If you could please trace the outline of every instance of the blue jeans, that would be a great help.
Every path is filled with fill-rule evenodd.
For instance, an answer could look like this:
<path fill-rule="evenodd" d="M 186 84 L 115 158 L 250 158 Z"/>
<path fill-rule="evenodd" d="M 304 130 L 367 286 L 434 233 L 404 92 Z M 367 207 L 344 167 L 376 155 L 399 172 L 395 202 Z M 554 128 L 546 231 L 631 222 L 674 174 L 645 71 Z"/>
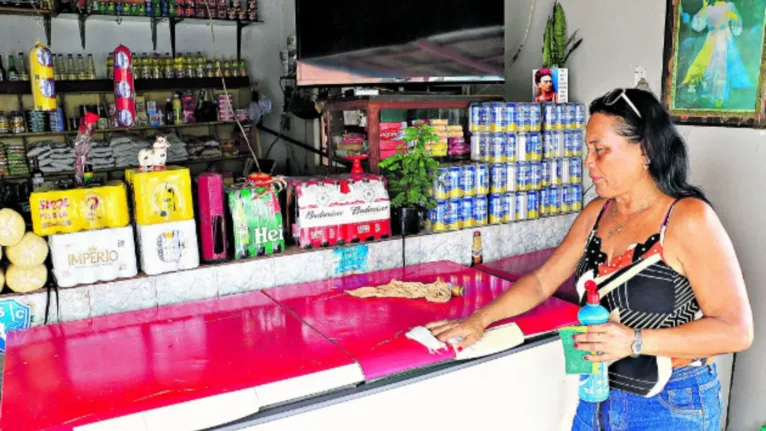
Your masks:
<path fill-rule="evenodd" d="M 663 391 L 655 397 L 647 398 L 611 388 L 609 399 L 602 403 L 591 403 L 580 401 L 577 410 L 572 427 L 573 431 L 599 430 L 612 431 L 642 431 L 646 430 L 701 431 L 719 430 L 723 405 L 720 385 L 715 365 L 700 367 L 682 367 L 674 370 L 670 379 Z"/>

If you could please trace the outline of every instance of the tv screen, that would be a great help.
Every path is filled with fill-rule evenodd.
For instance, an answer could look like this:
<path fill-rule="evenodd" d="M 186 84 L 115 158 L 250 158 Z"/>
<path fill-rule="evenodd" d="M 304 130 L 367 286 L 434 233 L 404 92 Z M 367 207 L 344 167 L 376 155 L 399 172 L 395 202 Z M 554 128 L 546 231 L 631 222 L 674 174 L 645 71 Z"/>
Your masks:
<path fill-rule="evenodd" d="M 464 82 L 502 82 L 504 77 L 504 0 L 296 0 L 297 54 L 297 84 L 304 86 L 317 86 L 427 82 L 459 83 Z"/>

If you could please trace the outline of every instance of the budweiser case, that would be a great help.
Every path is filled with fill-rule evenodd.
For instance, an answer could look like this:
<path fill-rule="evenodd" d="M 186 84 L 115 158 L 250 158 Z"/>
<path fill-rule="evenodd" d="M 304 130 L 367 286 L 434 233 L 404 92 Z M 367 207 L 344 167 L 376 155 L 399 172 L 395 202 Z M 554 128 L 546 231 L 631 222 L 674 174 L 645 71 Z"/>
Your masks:
<path fill-rule="evenodd" d="M 143 271 L 148 275 L 153 275 L 199 267 L 199 254 L 197 243 L 196 225 L 194 220 L 147 225 L 137 225 L 137 233 L 140 264 Z"/>
<path fill-rule="evenodd" d="M 135 246 L 132 225 L 126 227 L 88 231 L 66 234 L 58 234 L 49 236 L 49 244 L 53 267 L 53 272 L 59 287 L 69 287 L 82 284 L 132 277 L 137 274 Z"/>
<path fill-rule="evenodd" d="M 294 238 L 303 248 L 307 248 L 365 241 L 384 238 L 391 235 L 390 222 L 390 203 L 384 179 L 378 176 L 369 176 L 355 180 L 348 176 L 340 176 L 326 179 L 304 180 L 291 183 L 297 200 L 296 211 L 296 219 L 292 226 Z"/>

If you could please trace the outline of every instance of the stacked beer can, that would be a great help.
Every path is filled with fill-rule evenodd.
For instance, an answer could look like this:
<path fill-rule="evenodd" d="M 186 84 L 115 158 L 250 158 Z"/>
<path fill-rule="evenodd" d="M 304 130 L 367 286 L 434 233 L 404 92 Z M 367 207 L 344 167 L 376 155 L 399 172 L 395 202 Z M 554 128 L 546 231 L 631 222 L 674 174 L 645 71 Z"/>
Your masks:
<path fill-rule="evenodd" d="M 470 118 L 471 144 L 471 158 L 478 163 L 487 163 L 489 171 L 488 223 L 497 224 L 581 211 L 582 207 L 582 164 L 585 118 L 585 105 L 574 103 L 551 104 L 497 102 L 471 105 Z"/>

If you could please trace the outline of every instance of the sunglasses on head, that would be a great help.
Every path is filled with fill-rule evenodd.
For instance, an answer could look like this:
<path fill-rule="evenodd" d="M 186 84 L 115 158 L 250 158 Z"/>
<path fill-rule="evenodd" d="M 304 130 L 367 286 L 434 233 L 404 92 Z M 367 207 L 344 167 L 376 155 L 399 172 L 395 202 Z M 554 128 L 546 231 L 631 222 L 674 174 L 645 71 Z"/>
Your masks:
<path fill-rule="evenodd" d="M 604 95 L 603 100 L 605 105 L 610 106 L 617 102 L 618 100 L 622 99 L 629 105 L 639 118 L 642 118 L 642 116 L 637 108 L 627 95 L 625 89 L 616 89 Z"/>

